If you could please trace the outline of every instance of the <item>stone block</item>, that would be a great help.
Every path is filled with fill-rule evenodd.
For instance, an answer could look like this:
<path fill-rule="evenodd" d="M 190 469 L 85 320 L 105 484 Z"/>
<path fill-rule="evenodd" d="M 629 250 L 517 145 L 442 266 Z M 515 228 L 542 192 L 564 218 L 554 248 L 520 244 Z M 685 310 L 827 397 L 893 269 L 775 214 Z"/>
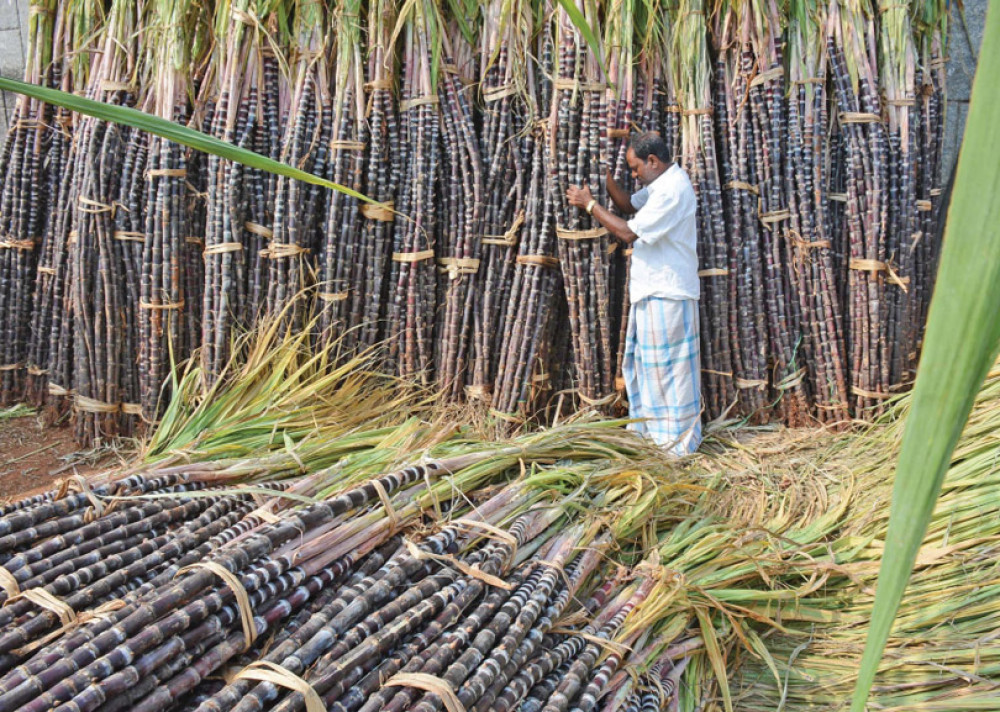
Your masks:
<path fill-rule="evenodd" d="M 5 77 L 22 78 L 24 72 L 25 58 L 22 50 L 19 32 L 15 30 L 0 30 L 0 71 Z"/>
<path fill-rule="evenodd" d="M 985 15 L 988 5 L 988 0 L 968 0 L 964 5 L 964 23 L 956 4 L 953 4 L 949 24 L 949 38 L 947 74 L 947 91 L 950 99 L 966 100 L 970 98 L 973 79 L 985 24 Z"/>
<path fill-rule="evenodd" d="M 945 128 L 943 140 L 944 142 L 942 160 L 942 181 L 946 180 L 957 160 L 962 141 L 968 110 L 968 104 L 960 101 L 949 101 L 947 109 Z"/>

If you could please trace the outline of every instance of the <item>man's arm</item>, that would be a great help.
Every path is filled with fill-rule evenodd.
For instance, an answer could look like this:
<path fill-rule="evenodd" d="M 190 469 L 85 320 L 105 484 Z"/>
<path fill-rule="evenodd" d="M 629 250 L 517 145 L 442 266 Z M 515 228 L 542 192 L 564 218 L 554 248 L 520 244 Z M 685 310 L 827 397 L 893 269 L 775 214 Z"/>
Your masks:
<path fill-rule="evenodd" d="M 622 218 L 613 214 L 606 208 L 594 202 L 591 213 L 614 237 L 629 245 L 639 237 L 629 228 L 627 222 Z M 566 193 L 570 205 L 586 211 L 588 206 L 594 200 L 588 187 L 571 186 Z"/>
<path fill-rule="evenodd" d="M 628 194 L 614 178 L 610 169 L 606 169 L 606 187 L 610 198 L 615 205 L 623 215 L 630 215 L 636 212 Z"/>

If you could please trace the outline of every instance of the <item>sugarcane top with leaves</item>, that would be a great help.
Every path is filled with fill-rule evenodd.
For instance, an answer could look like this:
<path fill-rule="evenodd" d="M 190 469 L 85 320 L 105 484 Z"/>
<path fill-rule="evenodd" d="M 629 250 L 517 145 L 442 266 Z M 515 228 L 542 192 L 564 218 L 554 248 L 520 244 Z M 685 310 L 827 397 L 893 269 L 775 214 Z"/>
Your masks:
<path fill-rule="evenodd" d="M 632 304 L 649 297 L 683 300 L 699 298 L 696 226 L 696 199 L 692 185 L 685 171 L 672 160 L 669 149 L 661 137 L 652 131 L 633 137 L 626 155 L 633 179 L 645 186 L 630 198 L 608 169 L 606 173 L 607 192 L 618 211 L 631 219 L 621 217 L 598 203 L 587 186 L 570 186 L 566 195 L 570 205 L 587 211 L 616 239 L 634 248 L 629 290 Z"/>

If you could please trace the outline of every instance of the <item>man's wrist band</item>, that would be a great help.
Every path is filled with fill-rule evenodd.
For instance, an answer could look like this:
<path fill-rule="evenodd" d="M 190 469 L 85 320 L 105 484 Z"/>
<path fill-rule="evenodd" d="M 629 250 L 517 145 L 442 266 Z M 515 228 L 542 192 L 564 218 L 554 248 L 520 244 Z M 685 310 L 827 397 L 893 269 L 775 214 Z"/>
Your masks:
<path fill-rule="evenodd" d="M 596 199 L 591 199 L 585 208 L 587 213 L 592 215 L 593 209 L 594 207 L 597 203 Z"/>

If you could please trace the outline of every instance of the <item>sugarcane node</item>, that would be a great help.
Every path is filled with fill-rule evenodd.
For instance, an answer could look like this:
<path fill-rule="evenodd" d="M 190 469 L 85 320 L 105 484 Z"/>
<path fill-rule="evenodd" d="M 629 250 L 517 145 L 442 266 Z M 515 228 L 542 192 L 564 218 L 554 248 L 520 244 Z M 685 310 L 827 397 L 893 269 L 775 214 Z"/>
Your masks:
<path fill-rule="evenodd" d="M 256 627 L 254 621 L 253 611 L 249 596 L 245 588 L 240 581 L 237 575 L 227 569 L 217 562 L 209 561 L 202 561 L 180 568 L 173 577 L 176 578 L 185 573 L 202 569 L 206 570 L 220 579 L 229 587 L 233 594 L 240 614 L 241 623 L 244 635 L 244 652 L 248 651 L 253 645 L 257 637 Z"/>
<path fill-rule="evenodd" d="M 557 226 L 555 231 L 558 239 L 565 240 L 583 240 L 596 239 L 604 236 L 608 234 L 608 230 L 604 226 L 590 229 L 577 230 L 575 229 L 569 229 Z"/>
<path fill-rule="evenodd" d="M 243 679 L 270 683 L 303 695 L 306 712 L 326 712 L 326 707 L 320 697 L 312 686 L 302 678 L 281 666 L 275 663 L 267 661 L 255 661 L 245 667 L 233 676 L 232 681 Z"/>
<path fill-rule="evenodd" d="M 223 242 L 216 244 L 205 246 L 203 253 L 203 257 L 220 254 L 230 253 L 243 251 L 246 247 L 240 242 Z"/>
<path fill-rule="evenodd" d="M 409 673 L 399 672 L 383 683 L 381 687 L 409 687 L 425 691 L 438 696 L 448 712 L 466 712 L 455 691 L 446 680 L 426 673 Z"/>
<path fill-rule="evenodd" d="M 36 4 L 30 4 L 29 7 L 29 17 L 41 15 L 46 16 L 53 16 L 54 12 L 50 9 L 44 6 Z"/>
<path fill-rule="evenodd" d="M 558 258 L 545 255 L 518 255 L 515 260 L 516 264 L 525 265 L 532 265 L 551 268 L 559 266 L 560 262 Z"/>

